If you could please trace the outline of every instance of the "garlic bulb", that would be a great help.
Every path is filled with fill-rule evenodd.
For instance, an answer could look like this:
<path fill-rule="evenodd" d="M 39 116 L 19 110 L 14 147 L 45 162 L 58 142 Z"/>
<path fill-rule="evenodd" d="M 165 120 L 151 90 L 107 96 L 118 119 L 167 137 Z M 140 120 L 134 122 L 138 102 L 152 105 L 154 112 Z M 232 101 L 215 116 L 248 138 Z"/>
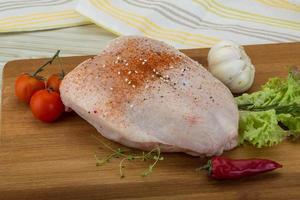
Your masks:
<path fill-rule="evenodd" d="M 211 73 L 217 78 L 221 81 L 234 93 L 241 93 L 247 90 L 252 86 L 254 79 L 255 73 L 255 69 L 250 60 L 243 47 L 231 41 L 226 41 L 224 40 L 214 45 L 210 50 L 208 54 L 208 68 Z"/>

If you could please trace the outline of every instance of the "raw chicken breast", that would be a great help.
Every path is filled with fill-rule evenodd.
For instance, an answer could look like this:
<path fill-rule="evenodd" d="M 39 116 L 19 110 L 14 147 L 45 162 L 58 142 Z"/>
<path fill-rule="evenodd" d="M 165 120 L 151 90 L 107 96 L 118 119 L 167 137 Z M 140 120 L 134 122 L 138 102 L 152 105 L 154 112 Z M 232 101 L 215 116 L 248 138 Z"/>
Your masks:
<path fill-rule="evenodd" d="M 159 145 L 161 150 L 167 152 L 183 152 L 193 155 L 213 155 L 220 154 L 225 150 L 233 149 L 237 144 L 238 116 L 238 110 L 231 93 L 222 83 L 215 78 L 203 67 L 176 49 L 162 42 L 139 36 L 124 36 L 111 41 L 105 49 L 98 55 L 85 61 L 67 74 L 61 84 L 60 91 L 62 100 L 66 107 L 70 107 L 83 118 L 96 128 L 104 137 L 128 146 L 145 150 L 150 150 Z"/>

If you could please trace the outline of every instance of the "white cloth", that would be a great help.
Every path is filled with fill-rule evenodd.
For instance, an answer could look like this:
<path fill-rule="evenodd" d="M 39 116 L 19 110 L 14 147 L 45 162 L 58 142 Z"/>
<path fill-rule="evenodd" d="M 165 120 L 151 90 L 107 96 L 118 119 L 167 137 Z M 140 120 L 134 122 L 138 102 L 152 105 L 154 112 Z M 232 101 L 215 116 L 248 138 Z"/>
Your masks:
<path fill-rule="evenodd" d="M 254 44 L 269 43 L 292 42 L 300 41 L 300 0 L 212 0 L 101 0 L 13 0 L 0 0 L 0 32 L 30 31 L 57 28 L 87 24 L 92 22 L 118 35 L 143 35 L 162 40 L 178 48 L 194 48 L 209 47 L 218 41 L 223 39 L 232 40 L 241 44 Z"/>
<path fill-rule="evenodd" d="M 0 0 L 0 32 L 7 32 L 28 31 L 41 30 L 59 28 L 65 27 L 76 26 L 90 23 L 90 21 L 76 12 L 75 9 L 77 2 L 76 0 Z"/>
<path fill-rule="evenodd" d="M 133 35 L 131 34 L 143 35 L 163 40 L 179 48 L 208 47 L 212 45 L 219 40 L 226 39 L 232 40 L 241 44 L 255 44 L 268 43 L 291 42 L 300 41 L 300 6 L 296 4 L 295 0 L 291 1 L 281 0 L 245 0 L 241 1 L 237 0 L 169 0 L 80 0 L 77 6 L 76 10 L 93 22 L 119 35 Z"/>

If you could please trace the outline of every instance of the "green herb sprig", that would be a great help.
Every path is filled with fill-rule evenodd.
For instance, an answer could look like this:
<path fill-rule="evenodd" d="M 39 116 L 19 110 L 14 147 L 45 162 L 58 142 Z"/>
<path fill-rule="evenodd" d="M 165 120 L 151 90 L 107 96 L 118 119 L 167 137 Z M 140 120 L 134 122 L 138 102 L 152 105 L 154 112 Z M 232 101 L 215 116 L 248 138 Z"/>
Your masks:
<path fill-rule="evenodd" d="M 148 152 L 144 152 L 144 151 L 139 154 L 135 154 L 129 151 L 127 151 L 121 148 L 114 149 L 105 143 L 97 137 L 93 135 L 92 136 L 96 138 L 96 140 L 100 142 L 103 146 L 112 151 L 112 153 L 104 158 L 99 158 L 95 153 L 96 165 L 97 166 L 101 166 L 108 163 L 113 159 L 118 158 L 122 158 L 119 163 L 119 170 L 120 178 L 124 178 L 125 176 L 124 170 L 125 166 L 124 163 L 127 161 L 135 161 L 133 160 L 148 161 L 153 160 L 153 163 L 149 165 L 147 169 L 140 175 L 144 177 L 152 173 L 154 168 L 160 160 L 161 161 L 165 159 L 161 155 L 160 147 L 158 146 Z"/>
<path fill-rule="evenodd" d="M 242 105 L 238 105 L 239 110 L 246 111 L 266 111 L 272 109 L 274 109 L 276 112 L 276 114 L 288 113 L 293 115 L 294 116 L 300 116 L 300 104 L 296 104 L 282 105 L 275 104 L 264 106 L 256 106 L 253 104 L 240 104 Z"/>

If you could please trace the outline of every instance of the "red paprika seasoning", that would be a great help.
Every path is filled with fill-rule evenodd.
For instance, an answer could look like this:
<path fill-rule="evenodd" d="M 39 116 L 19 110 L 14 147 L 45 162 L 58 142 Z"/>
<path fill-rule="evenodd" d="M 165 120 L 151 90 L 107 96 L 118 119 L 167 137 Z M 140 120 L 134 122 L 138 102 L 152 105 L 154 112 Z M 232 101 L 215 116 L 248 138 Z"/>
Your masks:
<path fill-rule="evenodd" d="M 282 165 L 276 162 L 270 160 L 264 159 L 237 159 L 235 160 L 219 156 L 215 156 L 209 160 L 207 164 L 200 168 L 201 169 L 209 170 L 208 171 L 209 176 L 215 179 L 223 180 L 228 179 L 236 179 L 244 177 L 252 176 L 258 174 L 274 170 L 282 167 Z"/>

